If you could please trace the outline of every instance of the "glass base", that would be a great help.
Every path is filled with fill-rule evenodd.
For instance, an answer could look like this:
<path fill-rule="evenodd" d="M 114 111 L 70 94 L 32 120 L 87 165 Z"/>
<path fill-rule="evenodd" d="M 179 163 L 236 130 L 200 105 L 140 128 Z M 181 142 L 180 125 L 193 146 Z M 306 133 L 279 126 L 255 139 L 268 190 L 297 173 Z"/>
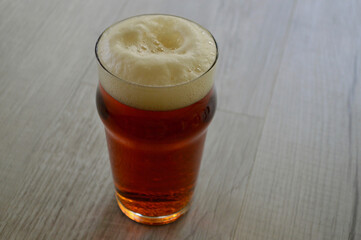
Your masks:
<path fill-rule="evenodd" d="M 125 207 L 121 202 L 117 195 L 116 194 L 116 198 L 118 205 L 123 213 L 129 218 L 137 222 L 142 224 L 153 225 L 162 225 L 174 222 L 175 221 L 184 214 L 186 213 L 189 208 L 189 205 L 188 205 L 179 211 L 170 215 L 153 217 L 143 215 L 132 211 Z"/>

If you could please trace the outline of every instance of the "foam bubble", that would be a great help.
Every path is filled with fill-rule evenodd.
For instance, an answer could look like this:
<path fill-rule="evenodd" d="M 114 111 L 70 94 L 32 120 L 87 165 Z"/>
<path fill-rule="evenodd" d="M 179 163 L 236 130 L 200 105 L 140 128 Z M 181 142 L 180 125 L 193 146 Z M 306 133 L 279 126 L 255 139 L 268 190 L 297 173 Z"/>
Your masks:
<path fill-rule="evenodd" d="M 211 34 L 197 24 L 182 18 L 168 15 L 143 15 L 124 20 L 108 28 L 101 36 L 97 44 L 97 53 L 100 64 L 100 83 L 108 93 L 121 102 L 134 107 L 149 110 L 171 110 L 189 105 L 203 98 L 213 86 L 213 68 L 209 71 L 216 60 L 217 52 L 216 45 Z"/>

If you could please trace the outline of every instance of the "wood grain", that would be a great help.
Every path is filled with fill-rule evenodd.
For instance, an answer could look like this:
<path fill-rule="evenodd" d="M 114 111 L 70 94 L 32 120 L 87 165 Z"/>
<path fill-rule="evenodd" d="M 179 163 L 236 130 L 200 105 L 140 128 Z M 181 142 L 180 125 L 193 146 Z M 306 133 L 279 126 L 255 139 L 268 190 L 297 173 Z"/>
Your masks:
<path fill-rule="evenodd" d="M 95 0 L 35 1 L 3 0 L 0 6 L 0 239 L 276 239 L 361 239 L 361 151 L 361 28 L 361 4 L 356 0 L 347 1 L 277 0 L 222 1 L 218 0 L 182 1 L 171 0 L 137 1 Z M 106 27 L 118 20 L 144 13 L 165 13 L 183 16 L 199 23 L 211 30 L 218 42 L 220 51 L 216 82 L 218 93 L 219 108 L 209 130 L 204 156 L 193 203 L 190 212 L 176 222 L 166 226 L 152 227 L 134 223 L 121 213 L 115 202 L 104 133 L 95 108 L 95 89 L 98 81 L 94 50 L 95 40 Z"/>
<path fill-rule="evenodd" d="M 0 231 L 6 225 L 4 212 L 12 205 L 16 205 L 15 198 L 25 190 L 23 185 L 30 180 L 25 177 L 30 168 L 39 167 L 39 162 L 43 155 L 38 156 L 36 160 L 30 161 L 29 157 L 37 148 L 42 139 L 47 136 L 51 124 L 60 117 L 65 107 L 76 91 L 94 56 L 93 49 L 96 35 L 100 33 L 105 20 L 88 20 L 94 19 L 95 9 L 103 12 L 118 11 L 122 4 L 115 4 L 119 7 L 114 8 L 115 1 L 108 5 L 104 5 L 97 1 L 88 2 L 93 8 L 89 9 L 89 5 L 83 7 L 83 1 L 59 2 L 37 1 L 28 2 L 18 1 L 1 1 L 1 28 L 0 43 L 0 79 L 1 83 L 0 94 L 0 133 L 1 137 L 0 148 L 1 157 L 0 168 L 1 195 L 0 200 Z M 60 142 L 68 139 L 53 139 Z M 34 219 L 26 219 L 28 223 Z M 18 221 L 22 220 L 18 215 Z M 99 28 L 98 33 L 94 30 Z"/>
<path fill-rule="evenodd" d="M 295 1 L 281 0 L 266 0 L 262 1 L 224 1 L 218 11 L 219 15 L 213 25 L 214 31 L 220 46 L 220 67 L 218 72 L 218 76 L 221 100 L 220 108 L 239 113 L 249 114 L 247 115 L 264 117 L 270 102 L 273 88 L 281 61 L 283 53 L 284 46 L 288 38 L 288 31 L 291 21 Z"/>
<path fill-rule="evenodd" d="M 359 26 L 361 11 L 358 1 L 351 1 L 346 4 L 336 1 L 302 1 L 297 4 L 289 39 L 269 110 L 266 119 L 254 167 L 239 218 L 235 239 L 361 239 L 360 204 L 360 192 L 361 180 L 360 176 L 361 156 L 360 152 L 361 134 L 360 122 L 361 106 L 360 96 L 361 92 L 360 30 Z"/>

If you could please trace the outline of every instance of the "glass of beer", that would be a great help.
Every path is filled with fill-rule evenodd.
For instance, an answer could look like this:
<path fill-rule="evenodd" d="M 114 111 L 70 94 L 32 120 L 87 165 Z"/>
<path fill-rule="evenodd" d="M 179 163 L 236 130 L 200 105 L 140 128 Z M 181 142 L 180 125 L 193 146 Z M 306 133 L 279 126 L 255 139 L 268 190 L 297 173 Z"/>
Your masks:
<path fill-rule="evenodd" d="M 158 225 L 173 222 L 187 211 L 193 194 L 201 161 L 207 128 L 215 113 L 216 107 L 216 95 L 214 85 L 214 72 L 218 54 L 216 42 L 209 31 L 197 24 L 184 18 L 168 15 L 142 15 L 123 20 L 107 28 L 98 39 L 95 50 L 99 68 L 99 83 L 96 96 L 96 102 L 99 115 L 104 124 L 117 202 L 123 213 L 134 221 L 145 224 Z"/>

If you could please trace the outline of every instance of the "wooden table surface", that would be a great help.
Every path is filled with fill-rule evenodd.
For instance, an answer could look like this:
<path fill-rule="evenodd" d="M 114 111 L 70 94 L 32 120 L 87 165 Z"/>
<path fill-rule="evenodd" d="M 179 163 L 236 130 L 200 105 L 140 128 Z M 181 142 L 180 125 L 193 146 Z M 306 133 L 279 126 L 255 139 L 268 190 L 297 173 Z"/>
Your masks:
<path fill-rule="evenodd" d="M 268 239 L 345 239 L 352 240 L 361 239 L 361 4 L 359 0 L 243 0 L 237 1 L 205 0 L 191 1 L 165 0 L 143 1 L 95 0 L 32 1 L 0 0 L 0 239 Z M 206 146 L 193 203 L 189 212 L 175 223 L 154 227 L 138 224 L 126 218 L 118 208 L 113 193 L 113 186 L 104 132 L 95 107 L 95 93 L 98 80 L 94 48 L 97 37 L 108 26 L 118 20 L 143 13 L 166 13 L 183 16 L 198 22 L 209 29 L 219 42 L 220 56 L 217 72 L 218 109 L 214 120 L 209 128 Z"/>

